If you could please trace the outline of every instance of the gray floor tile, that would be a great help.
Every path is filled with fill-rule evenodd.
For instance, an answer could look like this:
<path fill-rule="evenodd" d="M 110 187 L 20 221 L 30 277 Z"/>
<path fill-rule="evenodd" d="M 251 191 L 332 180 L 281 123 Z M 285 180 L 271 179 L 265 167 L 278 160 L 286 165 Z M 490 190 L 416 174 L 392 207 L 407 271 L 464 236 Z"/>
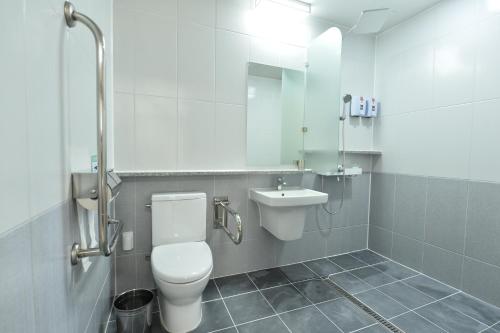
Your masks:
<path fill-rule="evenodd" d="M 330 275 L 331 274 L 337 273 L 343 271 L 343 269 L 330 261 L 326 259 L 319 259 L 317 260 L 309 261 L 304 263 L 304 264 L 321 277 L 326 277 Z"/>
<path fill-rule="evenodd" d="M 317 279 L 315 279 L 294 284 L 297 289 L 306 297 L 312 302 L 315 303 L 323 302 L 341 297 L 341 294 L 328 282 Z"/>
<path fill-rule="evenodd" d="M 318 308 L 344 332 L 350 332 L 373 324 L 377 321 L 370 316 L 358 307 L 345 298 L 341 298 L 329 302 L 323 303 L 318 305 Z"/>
<path fill-rule="evenodd" d="M 352 256 L 359 260 L 360 260 L 370 265 L 376 264 L 388 260 L 383 257 L 369 250 L 361 250 L 363 251 L 359 251 L 351 253 L 349 254 Z"/>
<path fill-rule="evenodd" d="M 500 324 L 498 324 L 494 326 L 483 332 L 481 333 L 500 333 Z"/>
<path fill-rule="evenodd" d="M 289 283 L 289 282 L 284 273 L 278 268 L 269 269 L 261 270 L 249 273 L 248 274 L 257 287 L 261 289 L 266 288 L 282 285 Z"/>
<path fill-rule="evenodd" d="M 367 265 L 366 263 L 359 260 L 348 254 L 343 254 L 345 255 L 341 255 L 327 258 L 339 266 L 346 270 L 349 270 L 366 266 Z"/>
<path fill-rule="evenodd" d="M 430 321 L 447 331 L 456 333 L 469 332 L 478 332 L 487 328 L 487 326 L 465 315 L 441 302 L 437 302 L 429 305 L 417 310 L 416 312 Z"/>
<path fill-rule="evenodd" d="M 407 268 L 392 261 L 386 261 L 388 262 L 381 263 L 373 266 L 373 267 L 394 278 L 399 280 L 408 278 L 419 274 L 419 273 L 411 269 Z"/>
<path fill-rule="evenodd" d="M 374 289 L 361 293 L 357 294 L 356 297 L 372 309 L 385 318 L 391 318 L 399 315 L 408 311 L 408 309 L 390 297 Z"/>
<path fill-rule="evenodd" d="M 301 264 L 296 264 L 279 267 L 288 280 L 292 282 L 298 282 L 319 277 L 304 265 L 300 263 Z"/>
<path fill-rule="evenodd" d="M 154 315 L 153 315 L 151 331 L 151 333 L 167 333 L 167 332 L 163 327 L 161 324 L 161 321 L 158 313 Z M 194 332 L 203 332 L 201 331 L 195 330 Z"/>
<path fill-rule="evenodd" d="M 230 313 L 236 325 L 270 316 L 274 314 L 273 310 L 266 301 L 264 297 L 258 291 L 227 298 L 224 299 Z"/>
<path fill-rule="evenodd" d="M 349 272 L 345 272 L 330 276 L 329 279 L 334 282 L 349 293 L 353 294 L 365 291 L 373 288 L 372 286 L 361 280 L 356 277 Z"/>
<path fill-rule="evenodd" d="M 231 319 L 222 300 L 218 300 L 210 302 L 204 303 L 202 305 L 203 316 L 202 321 L 200 325 L 194 332 L 203 333 L 230 327 L 233 326 Z"/>
<path fill-rule="evenodd" d="M 202 301 L 209 301 L 217 299 L 220 299 L 221 297 L 214 282 L 214 280 L 210 279 L 202 295 Z"/>
<path fill-rule="evenodd" d="M 394 318 L 391 322 L 406 333 L 445 333 L 445 331 L 435 325 L 422 317 L 413 312 L 408 313 L 398 317 Z"/>
<path fill-rule="evenodd" d="M 314 307 L 306 308 L 282 314 L 280 316 L 285 323 L 290 329 L 294 333 L 342 333 L 339 329 L 319 311 Z"/>
<path fill-rule="evenodd" d="M 484 302 L 466 294 L 460 293 L 443 300 L 443 304 L 444 303 L 475 319 L 479 321 L 488 325 L 492 325 L 500 321 L 500 309 L 494 306 Z"/>
<path fill-rule="evenodd" d="M 381 324 L 376 324 L 355 332 L 360 333 L 387 333 L 392 332 Z"/>
<path fill-rule="evenodd" d="M 217 331 L 217 333 L 238 333 L 236 328 L 235 327 L 231 327 L 229 328 Z"/>
<path fill-rule="evenodd" d="M 407 285 L 401 282 L 397 282 L 392 284 L 380 287 L 378 290 L 391 297 L 402 304 L 410 309 L 414 309 L 434 301 L 434 299 Z"/>
<path fill-rule="evenodd" d="M 288 331 L 286 327 L 283 323 L 278 316 L 271 317 L 238 326 L 238 332 L 243 333 L 259 333 L 263 332 L 282 333 L 287 333 Z"/>
<path fill-rule="evenodd" d="M 448 296 L 452 294 L 457 292 L 457 290 L 448 286 L 428 277 L 423 275 L 418 275 L 420 276 L 413 277 L 404 281 L 407 284 L 432 297 L 436 299 L 440 299 Z"/>
<path fill-rule="evenodd" d="M 224 298 L 226 297 L 257 290 L 255 286 L 246 274 L 237 274 L 239 275 L 234 275 L 215 279 L 215 282 L 219 288 L 220 292 Z"/>
<path fill-rule="evenodd" d="M 217 333 L 238 333 L 238 330 L 237 332 L 236 327 L 230 327 L 225 329 L 224 329 L 220 331 L 217 331 Z"/>
<path fill-rule="evenodd" d="M 262 290 L 262 293 L 277 313 L 280 313 L 297 309 L 311 304 L 293 285 L 288 285 Z"/>
<path fill-rule="evenodd" d="M 365 267 L 351 271 L 352 274 L 361 279 L 372 286 L 376 287 L 396 281 L 396 279 L 372 267 Z"/>

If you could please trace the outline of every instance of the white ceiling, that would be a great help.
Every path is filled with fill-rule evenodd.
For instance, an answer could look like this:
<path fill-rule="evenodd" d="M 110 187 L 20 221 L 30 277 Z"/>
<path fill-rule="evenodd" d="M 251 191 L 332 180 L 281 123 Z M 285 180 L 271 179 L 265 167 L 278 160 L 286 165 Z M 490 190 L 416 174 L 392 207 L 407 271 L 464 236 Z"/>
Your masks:
<path fill-rule="evenodd" d="M 312 15 L 328 19 L 340 24 L 350 27 L 356 23 L 362 10 L 381 8 L 391 8 L 391 13 L 382 30 L 385 30 L 407 19 L 441 1 L 442 0 L 308 0 L 312 5 Z"/>

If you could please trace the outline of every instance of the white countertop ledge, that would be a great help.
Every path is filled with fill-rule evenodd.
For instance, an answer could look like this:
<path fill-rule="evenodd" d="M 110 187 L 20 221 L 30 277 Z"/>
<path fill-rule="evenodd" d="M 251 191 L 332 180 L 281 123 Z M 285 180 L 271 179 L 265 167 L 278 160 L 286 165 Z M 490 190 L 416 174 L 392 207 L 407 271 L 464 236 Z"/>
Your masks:
<path fill-rule="evenodd" d="M 243 169 L 221 170 L 132 170 L 128 171 L 128 170 L 115 171 L 119 176 L 124 178 L 129 177 L 152 177 L 175 176 L 215 175 L 235 175 L 258 174 L 297 174 L 310 173 L 313 171 L 309 169 L 299 170 L 295 168 L 282 168 L 280 169 Z"/>

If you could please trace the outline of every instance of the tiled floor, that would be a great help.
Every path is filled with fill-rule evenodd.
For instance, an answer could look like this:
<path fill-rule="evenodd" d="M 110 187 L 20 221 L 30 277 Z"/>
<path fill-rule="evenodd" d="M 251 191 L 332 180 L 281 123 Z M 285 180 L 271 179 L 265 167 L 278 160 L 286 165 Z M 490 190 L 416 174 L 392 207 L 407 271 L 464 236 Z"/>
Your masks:
<path fill-rule="evenodd" d="M 245 274 L 219 278 L 211 281 L 203 294 L 203 322 L 194 332 L 248 333 L 267 332 L 271 333 L 292 332 L 303 333 L 338 332 L 381 333 L 389 331 L 339 293 L 331 284 L 321 278 L 328 277 L 386 319 L 407 333 L 420 333 L 445 332 L 454 333 L 471 332 L 500 333 L 500 309 L 481 301 L 368 250 Z M 159 323 L 158 314 L 155 314 L 153 332 L 165 332 Z"/>

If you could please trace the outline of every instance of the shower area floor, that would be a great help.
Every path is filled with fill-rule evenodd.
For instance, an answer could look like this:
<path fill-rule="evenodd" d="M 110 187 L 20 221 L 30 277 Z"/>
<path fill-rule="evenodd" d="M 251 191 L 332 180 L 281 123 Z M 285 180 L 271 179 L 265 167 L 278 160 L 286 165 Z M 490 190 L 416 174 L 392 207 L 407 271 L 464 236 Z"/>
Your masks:
<path fill-rule="evenodd" d="M 335 333 L 339 332 L 382 333 L 391 331 L 353 303 L 328 281 L 332 281 L 385 319 L 406 333 L 467 332 L 500 333 L 500 309 L 431 278 L 368 250 L 356 252 L 285 266 L 219 278 L 210 281 L 203 295 L 203 320 L 195 332 L 245 333 L 260 332 L 276 333 L 287 332 Z M 159 314 L 155 312 L 152 333 L 165 332 L 160 325 Z M 111 325 L 109 331 L 114 332 L 115 328 Z"/>

